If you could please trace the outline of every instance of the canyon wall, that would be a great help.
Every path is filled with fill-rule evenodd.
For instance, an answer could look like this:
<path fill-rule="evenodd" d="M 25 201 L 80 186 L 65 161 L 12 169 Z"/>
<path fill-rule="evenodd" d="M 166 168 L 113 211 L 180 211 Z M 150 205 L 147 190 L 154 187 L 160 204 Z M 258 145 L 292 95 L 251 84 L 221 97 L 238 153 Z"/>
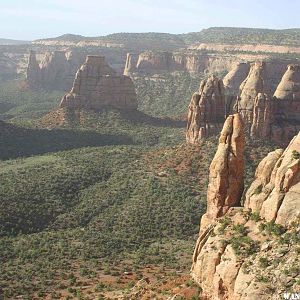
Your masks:
<path fill-rule="evenodd" d="M 84 61 L 86 54 L 81 52 L 67 51 L 61 51 L 47 52 L 40 63 L 37 62 L 36 55 L 35 51 L 30 51 L 26 73 L 26 80 L 29 88 L 34 89 L 40 88 L 47 89 L 67 90 L 71 88 L 73 81 L 74 76 L 77 70 Z"/>

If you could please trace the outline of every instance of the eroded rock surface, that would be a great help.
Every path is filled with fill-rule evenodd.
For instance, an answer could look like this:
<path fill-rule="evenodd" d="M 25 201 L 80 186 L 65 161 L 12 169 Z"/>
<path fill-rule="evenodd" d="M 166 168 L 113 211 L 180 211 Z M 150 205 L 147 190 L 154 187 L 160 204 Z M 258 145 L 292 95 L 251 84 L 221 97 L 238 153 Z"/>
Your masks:
<path fill-rule="evenodd" d="M 224 147 L 222 140 L 231 140 L 233 135 L 224 134 L 235 115 L 228 118 L 221 135 L 219 147 L 210 169 L 210 179 L 207 197 L 207 212 L 202 217 L 199 237 L 194 252 L 191 274 L 195 281 L 201 286 L 203 299 L 222 300 L 254 300 L 281 299 L 288 285 L 293 292 L 299 288 L 296 278 L 300 277 L 300 271 L 298 267 L 294 268 L 294 264 L 300 265 L 297 250 L 300 244 L 299 236 L 300 232 L 300 133 L 294 137 L 285 151 L 278 149 L 271 153 L 261 161 L 256 171 L 255 179 L 246 194 L 244 207 L 238 207 L 242 200 L 242 193 L 233 192 L 239 186 L 243 187 L 243 181 L 235 181 L 224 183 L 224 173 L 216 171 L 215 165 L 220 170 L 228 170 L 228 178 L 238 178 L 236 169 L 240 169 L 240 164 L 234 163 L 238 156 L 234 146 L 231 154 L 236 158 L 232 160 L 227 160 L 228 147 Z M 233 199 L 230 205 L 221 199 Z M 238 135 L 242 139 L 241 131 Z"/>
<path fill-rule="evenodd" d="M 233 107 L 235 103 L 237 96 L 238 95 L 240 86 L 242 83 L 246 78 L 249 72 L 250 68 L 250 64 L 246 62 L 236 62 L 238 63 L 234 63 L 231 69 L 228 73 L 223 79 L 223 84 L 224 84 L 226 100 L 227 111 L 231 113 L 233 111 Z"/>
<path fill-rule="evenodd" d="M 186 136 L 187 141 L 191 143 L 197 143 L 207 137 L 218 133 L 222 127 L 223 123 L 225 119 L 225 100 L 224 89 L 222 80 L 218 79 L 216 76 L 212 75 L 207 80 L 203 80 L 200 84 L 199 91 L 193 95 L 189 106 L 188 119 L 187 129 Z"/>
<path fill-rule="evenodd" d="M 40 63 L 37 62 L 36 55 L 35 51 L 30 51 L 27 69 L 26 74 L 26 80 L 29 87 L 33 89 L 39 88 L 48 89 L 67 90 L 71 88 L 73 82 L 74 76 L 77 70 L 84 61 L 86 55 L 82 52 L 66 51 L 61 51 L 47 52 L 44 57 Z"/>
<path fill-rule="evenodd" d="M 244 125 L 239 114 L 235 114 L 228 117 L 225 122 L 220 136 L 218 149 L 210 166 L 209 181 L 207 196 L 207 210 L 206 214 L 202 216 L 201 225 L 202 232 L 212 220 L 222 216 L 228 211 L 230 207 L 239 206 L 244 187 L 244 171 L 245 167 L 244 154 L 245 142 Z"/>
<path fill-rule="evenodd" d="M 98 56 L 87 56 L 86 61 L 77 72 L 75 78 L 73 86 L 70 92 L 64 96 L 59 107 L 65 107 L 75 109 L 80 109 L 82 108 L 94 110 L 99 110 L 105 106 L 111 106 L 120 109 L 129 110 L 133 110 L 137 109 L 137 98 L 132 80 L 128 76 L 122 75 L 117 75 L 115 71 L 107 64 L 104 57 Z"/>

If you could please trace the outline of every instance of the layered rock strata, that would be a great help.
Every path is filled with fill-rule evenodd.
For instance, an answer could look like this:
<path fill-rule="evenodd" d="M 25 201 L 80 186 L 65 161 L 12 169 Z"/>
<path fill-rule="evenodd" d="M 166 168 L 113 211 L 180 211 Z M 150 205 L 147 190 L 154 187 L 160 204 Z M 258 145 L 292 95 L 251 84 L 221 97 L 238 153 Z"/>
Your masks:
<path fill-rule="evenodd" d="M 187 128 L 186 135 L 186 140 L 190 143 L 197 143 L 209 136 L 210 136 L 219 132 L 225 119 L 225 100 L 224 89 L 222 80 L 218 79 L 216 76 L 212 75 L 206 80 L 201 81 L 199 91 L 195 93 L 192 97 L 189 107 Z"/>
<path fill-rule="evenodd" d="M 240 62 L 233 64 L 233 65 L 231 69 L 228 73 L 223 79 L 224 88 L 225 92 L 226 104 L 226 110 L 229 112 L 233 112 L 233 108 L 236 101 L 237 95 L 238 95 L 240 86 L 242 83 L 246 78 L 249 72 L 250 68 L 250 64 L 246 62 Z"/>
<path fill-rule="evenodd" d="M 299 247 L 300 221 L 300 132 L 290 143 L 285 151 L 279 149 L 272 152 L 262 160 L 256 171 L 255 179 L 246 193 L 244 207 L 238 207 L 242 200 L 243 180 L 236 180 L 224 186 L 227 176 L 237 178 L 236 169 L 241 167 L 235 160 L 228 160 L 228 151 L 224 150 L 223 140 L 221 138 L 217 154 L 220 150 L 224 155 L 216 155 L 211 165 L 210 172 L 210 179 L 207 197 L 207 213 L 202 217 L 199 237 L 194 252 L 191 274 L 196 283 L 200 285 L 203 291 L 201 299 L 227 300 L 256 300 L 281 299 L 287 285 L 293 290 L 297 290 L 297 281 L 292 279 L 300 276 L 299 268 L 289 269 L 292 262 L 298 261 L 297 244 Z M 228 135 L 228 140 L 233 138 L 235 130 L 240 127 L 240 122 L 233 123 L 232 135 Z M 216 158 L 217 165 L 231 172 L 227 174 L 215 171 Z M 236 115 L 228 117 L 221 136 L 227 131 L 228 125 Z M 230 205 L 223 201 L 216 202 L 215 199 L 226 199 L 231 198 Z M 243 133 L 239 131 L 239 141 L 243 140 Z M 239 158 L 237 153 L 232 153 L 233 157 Z M 210 212 L 221 212 L 219 216 Z M 243 147 L 239 147 L 241 156 Z M 243 143 L 234 143 L 239 146 Z M 282 276 L 283 269 L 286 275 Z"/>
<path fill-rule="evenodd" d="M 227 115 L 237 112 L 240 114 L 245 124 L 247 137 L 256 140 L 270 140 L 282 145 L 286 146 L 290 140 L 300 129 L 300 65 L 289 65 L 276 90 L 274 96 L 272 96 L 272 89 L 269 83 L 273 80 L 270 74 L 271 66 L 263 62 L 257 62 L 252 64 L 249 73 L 244 81 L 240 84 L 238 95 L 234 106 L 232 105 L 234 97 L 233 95 L 237 90 L 238 83 L 245 74 L 247 68 L 247 64 L 238 64 L 232 70 L 223 80 L 224 85 L 225 108 L 222 103 L 219 103 L 219 111 L 223 110 L 223 115 Z M 187 135 L 187 142 L 196 143 L 210 136 L 219 133 L 215 125 L 213 130 L 209 130 L 211 127 L 205 124 L 216 123 L 216 120 L 221 120 L 219 114 L 209 110 L 212 113 L 207 113 L 207 109 L 200 109 L 199 102 L 200 102 L 199 93 L 193 95 L 191 103 L 189 107 Z M 209 116 L 205 121 L 202 114 Z"/>
<path fill-rule="evenodd" d="M 300 65 L 289 65 L 286 72 L 283 76 L 272 98 L 267 95 L 264 98 L 268 101 L 262 101 L 262 96 L 260 101 L 255 102 L 252 127 L 254 129 L 254 125 L 258 120 L 257 116 L 260 115 L 260 120 L 258 125 L 254 131 L 251 129 L 251 134 L 252 138 L 266 138 L 285 145 L 300 129 Z"/>
<path fill-rule="evenodd" d="M 65 107 L 75 109 L 80 109 L 82 108 L 94 110 L 99 110 L 105 106 L 111 106 L 120 109 L 129 110 L 133 110 L 137 109 L 137 98 L 132 80 L 127 76 L 122 75 L 120 76 L 107 64 L 104 57 L 98 56 L 87 56 L 86 61 L 77 72 L 75 78 L 71 91 L 64 96 L 59 107 Z"/>
<path fill-rule="evenodd" d="M 267 66 L 265 62 L 254 62 L 251 66 L 249 73 L 246 79 L 241 83 L 240 88 L 237 104 L 237 109 L 244 121 L 246 125 L 252 124 L 253 118 L 253 112 L 254 108 L 255 100 L 259 93 L 264 94 L 271 97 L 271 89 L 267 83 Z"/>
<path fill-rule="evenodd" d="M 34 51 L 30 51 L 26 73 L 26 80 L 29 87 L 33 89 L 39 88 L 48 89 L 67 90 L 71 88 L 74 76 L 77 70 L 84 61 L 86 55 L 84 53 L 71 51 L 61 51 L 47 52 L 44 57 L 39 64 L 36 59 L 36 54 Z"/>

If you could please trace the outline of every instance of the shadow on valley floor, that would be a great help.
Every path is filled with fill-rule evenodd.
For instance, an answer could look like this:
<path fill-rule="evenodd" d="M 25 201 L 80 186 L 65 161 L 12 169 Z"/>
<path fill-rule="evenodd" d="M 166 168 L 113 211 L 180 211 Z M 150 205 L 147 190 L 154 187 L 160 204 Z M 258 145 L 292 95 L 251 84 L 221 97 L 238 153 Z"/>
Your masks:
<path fill-rule="evenodd" d="M 50 130 L 46 129 L 32 129 L 15 126 L 7 123 L 1 122 L 0 125 L 0 159 L 4 160 L 9 159 L 14 159 L 20 157 L 24 157 L 52 152 L 75 149 L 76 148 L 91 146 L 128 145 L 133 144 L 134 142 L 131 137 L 125 134 L 102 134 L 94 131 L 57 129 Z"/>
<path fill-rule="evenodd" d="M 151 116 L 140 111 L 120 111 L 120 113 L 121 117 L 125 119 L 125 120 L 134 124 L 142 124 L 149 125 L 157 127 L 167 127 L 178 128 L 182 128 L 186 127 L 186 122 L 183 118 L 177 119 L 166 117 L 163 118 Z"/>

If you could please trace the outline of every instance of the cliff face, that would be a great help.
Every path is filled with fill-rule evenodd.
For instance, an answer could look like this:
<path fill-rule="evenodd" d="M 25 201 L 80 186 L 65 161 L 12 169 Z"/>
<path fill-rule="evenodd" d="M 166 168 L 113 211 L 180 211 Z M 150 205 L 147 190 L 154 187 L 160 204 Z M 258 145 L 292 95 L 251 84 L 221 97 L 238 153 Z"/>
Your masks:
<path fill-rule="evenodd" d="M 36 59 L 36 54 L 34 51 L 30 51 L 30 52 L 26 74 L 26 78 L 29 88 L 38 88 L 51 89 L 66 90 L 71 88 L 74 76 L 76 71 L 79 67 L 84 61 L 85 56 L 83 53 L 68 51 L 61 51 L 47 52 L 39 65 Z"/>
<path fill-rule="evenodd" d="M 240 90 L 238 98 L 238 110 L 242 117 L 246 125 L 251 124 L 253 119 L 253 112 L 255 99 L 258 95 L 260 93 L 268 95 L 272 94 L 271 93 L 271 89 L 267 83 L 267 67 L 265 62 L 254 62 L 251 66 L 249 73 L 247 77 L 240 86 Z"/>
<path fill-rule="evenodd" d="M 221 120 L 220 111 L 223 111 L 223 116 L 237 112 L 241 115 L 244 123 L 247 136 L 254 140 L 271 140 L 277 143 L 285 146 L 290 140 L 300 129 L 300 69 L 299 65 L 289 65 L 287 71 L 283 76 L 273 96 L 272 95 L 274 81 L 276 76 L 272 72 L 277 70 L 277 74 L 282 73 L 281 69 L 282 65 L 274 66 L 271 64 L 263 62 L 252 63 L 246 79 L 240 84 L 238 93 L 237 92 L 237 86 L 244 76 L 249 66 L 245 63 L 236 64 L 223 80 L 224 86 L 224 102 L 219 102 L 218 113 L 214 110 L 206 109 L 205 103 L 203 109 L 197 108 L 198 97 L 195 93 L 189 107 L 189 112 L 187 134 L 187 141 L 191 143 L 196 143 L 211 135 L 217 134 L 219 129 L 214 126 L 214 130 L 209 130 L 210 127 L 204 124 L 215 123 Z M 234 97 L 234 92 L 239 95 Z M 204 120 L 203 115 L 208 116 Z"/>
<path fill-rule="evenodd" d="M 198 143 L 203 139 L 219 132 L 222 125 L 225 119 L 225 102 L 224 89 L 222 81 L 215 76 L 210 76 L 207 80 L 203 80 L 200 85 L 199 91 L 193 95 L 189 106 L 188 119 L 187 129 L 186 134 L 186 138 L 188 142 L 193 143 Z"/>
<path fill-rule="evenodd" d="M 239 114 L 235 114 L 228 117 L 225 122 L 220 136 L 218 149 L 212 162 L 210 168 L 209 182 L 207 194 L 207 212 L 202 216 L 201 223 L 201 231 L 204 231 L 209 223 L 213 220 L 224 215 L 228 211 L 230 207 L 239 206 L 244 187 L 244 170 L 245 166 L 244 157 L 245 140 L 244 129 L 244 125 Z"/>
<path fill-rule="evenodd" d="M 237 178 L 236 169 L 241 167 L 241 173 L 244 168 L 234 160 L 228 160 L 227 151 L 215 157 L 210 168 L 210 180 L 207 198 L 207 213 L 202 217 L 201 222 L 200 234 L 194 252 L 191 275 L 203 290 L 202 299 L 254 300 L 281 299 L 285 291 L 297 291 L 299 286 L 296 279 L 300 274 L 299 267 L 294 268 L 295 263 L 299 265 L 298 255 L 296 250 L 299 245 L 300 224 L 299 220 L 300 208 L 300 132 L 291 142 L 285 151 L 277 150 L 269 154 L 259 165 L 256 172 L 255 179 L 246 194 L 245 207 L 237 207 L 243 198 L 241 192 L 233 194 L 231 189 L 238 190 L 243 188 L 243 180 L 231 182 L 226 189 L 222 189 L 223 183 L 229 177 Z M 218 216 L 209 218 L 211 206 L 225 212 Z M 225 166 L 230 173 L 215 172 L 214 166 L 218 157 L 217 165 Z M 233 122 L 232 132 L 228 136 L 228 140 L 232 139 L 236 131 L 240 126 L 240 122 Z M 240 145 L 240 151 L 235 153 L 235 159 L 243 156 L 241 142 L 232 145 Z M 229 198 L 233 199 L 228 206 L 222 201 L 217 202 L 213 199 L 223 199 Z M 222 135 L 231 121 L 236 115 L 229 117 L 224 127 Z M 221 138 L 217 153 L 224 148 Z M 238 131 L 239 141 L 243 140 L 243 133 Z M 210 186 L 214 186 L 212 194 Z"/>
<path fill-rule="evenodd" d="M 273 97 L 265 101 L 265 106 L 262 101 L 255 104 L 253 124 L 261 116 L 260 124 L 255 131 L 251 130 L 251 134 L 253 138 L 265 137 L 279 143 L 287 143 L 300 129 L 300 69 L 299 65 L 289 65 L 287 70 L 277 88 Z M 258 131 L 260 131 L 264 134 L 261 137 Z"/>
<path fill-rule="evenodd" d="M 75 78 L 73 86 L 70 92 L 64 96 L 59 107 L 65 107 L 75 109 L 84 108 L 94 110 L 98 110 L 105 106 L 112 106 L 120 109 L 133 110 L 137 109 L 137 99 L 133 83 L 129 77 L 122 75 L 123 76 L 116 75 L 116 73 L 105 61 L 104 57 L 98 56 L 87 56 L 86 61 L 77 72 Z"/>
<path fill-rule="evenodd" d="M 184 52 L 161 52 L 146 51 L 137 55 L 128 53 L 127 60 L 125 65 L 124 74 L 127 75 L 135 74 L 140 75 L 150 75 L 180 71 L 182 71 L 199 74 L 200 73 L 206 73 L 223 72 L 230 69 L 231 64 L 242 59 L 236 56 L 220 55 L 208 54 L 204 52 L 192 52 L 188 51 Z"/>

